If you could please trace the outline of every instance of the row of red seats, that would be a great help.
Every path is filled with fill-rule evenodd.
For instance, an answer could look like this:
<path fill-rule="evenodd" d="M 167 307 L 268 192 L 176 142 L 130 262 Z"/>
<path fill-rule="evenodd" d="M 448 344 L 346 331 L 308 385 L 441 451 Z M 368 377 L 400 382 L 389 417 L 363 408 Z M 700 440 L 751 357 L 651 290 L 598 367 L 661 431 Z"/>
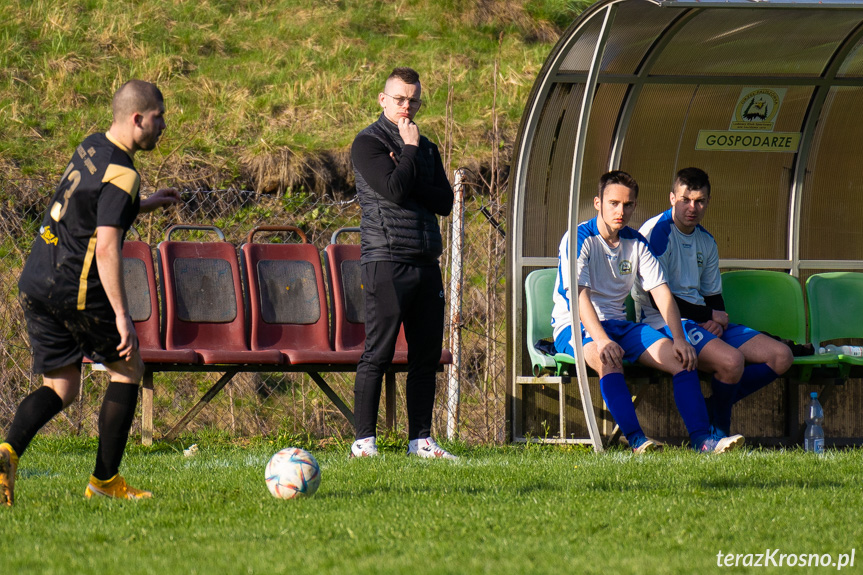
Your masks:
<path fill-rule="evenodd" d="M 209 230 L 224 238 L 223 232 L 212 226 L 173 226 L 156 249 L 161 281 L 158 288 L 150 245 L 142 241 L 125 241 L 123 250 L 127 296 L 140 343 L 141 354 L 145 364 L 223 365 L 274 366 L 273 372 L 283 369 L 275 366 L 354 366 L 362 354 L 365 336 L 358 245 L 336 243 L 340 233 L 359 230 L 350 227 L 334 233 L 332 243 L 323 250 L 329 289 L 328 299 L 320 254 L 301 230 L 292 226 L 264 226 L 253 229 L 238 250 L 228 241 L 174 241 L 171 234 L 184 230 Z M 254 236 L 263 232 L 291 232 L 300 237 L 301 243 L 257 243 Z M 407 364 L 407 347 L 403 331 L 399 336 L 393 365 Z M 441 364 L 453 362 L 448 350 L 443 350 Z M 160 289 L 162 307 L 158 303 L 156 290 Z"/>

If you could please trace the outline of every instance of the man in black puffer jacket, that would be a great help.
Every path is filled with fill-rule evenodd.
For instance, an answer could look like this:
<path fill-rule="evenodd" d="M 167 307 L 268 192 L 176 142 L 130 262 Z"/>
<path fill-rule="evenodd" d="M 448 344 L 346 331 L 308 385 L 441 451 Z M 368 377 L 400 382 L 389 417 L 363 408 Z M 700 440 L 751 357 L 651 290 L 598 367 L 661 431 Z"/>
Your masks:
<path fill-rule="evenodd" d="M 361 231 L 361 276 L 364 290 L 366 339 L 364 352 L 358 364 L 355 385 L 355 405 L 356 439 L 351 448 L 351 457 L 374 456 L 378 454 L 375 442 L 377 417 L 383 377 L 392 360 L 400 327 L 403 323 L 409 352 L 406 392 L 409 442 L 408 454 L 432 458 L 455 458 L 438 446 L 430 436 L 434 401 L 436 369 L 441 356 L 445 300 L 438 258 L 442 252 L 442 240 L 437 218 L 451 213 L 453 196 L 437 147 L 420 133 L 413 119 L 421 105 L 421 86 L 417 72 L 410 68 L 394 68 L 378 98 L 383 111 L 379 119 L 358 134 L 351 148 L 358 196 L 362 210 Z"/>

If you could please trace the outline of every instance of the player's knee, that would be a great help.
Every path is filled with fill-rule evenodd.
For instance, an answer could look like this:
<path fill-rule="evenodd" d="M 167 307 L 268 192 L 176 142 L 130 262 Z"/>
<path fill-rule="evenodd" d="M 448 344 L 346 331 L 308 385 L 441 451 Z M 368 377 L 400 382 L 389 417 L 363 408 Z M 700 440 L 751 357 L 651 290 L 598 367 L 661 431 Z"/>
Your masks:
<path fill-rule="evenodd" d="M 80 386 L 73 386 L 60 390 L 54 389 L 55 393 L 61 398 L 63 409 L 65 409 L 71 405 L 78 397 L 80 390 Z"/>
<path fill-rule="evenodd" d="M 785 345 L 780 345 L 773 359 L 771 367 L 776 374 L 781 376 L 783 374 L 792 366 L 794 358 L 792 353 L 789 347 Z"/>
<path fill-rule="evenodd" d="M 43 385 L 51 389 L 60 398 L 64 409 L 73 403 L 77 398 L 80 392 L 81 384 L 81 374 L 80 369 L 77 365 L 73 365 L 50 371 L 43 376 Z"/>
<path fill-rule="evenodd" d="M 136 354 L 130 362 L 132 365 L 130 376 L 131 382 L 137 384 L 142 380 L 144 373 L 145 367 L 140 355 Z"/>
<path fill-rule="evenodd" d="M 145 367 L 140 355 L 136 353 L 133 357 L 127 360 L 122 360 L 111 365 L 112 371 L 111 377 L 113 381 L 117 381 L 122 383 L 137 384 L 142 380 L 144 373 Z"/>
<path fill-rule="evenodd" d="M 586 365 L 599 374 L 602 374 L 604 370 L 603 368 L 612 369 L 609 365 L 609 367 L 605 366 L 601 360 L 598 353 L 596 353 L 594 349 L 589 350 L 586 346 L 583 351 L 583 355 Z M 623 373 L 621 369 L 619 373 Z M 570 354 L 574 356 L 574 353 Z M 607 373 L 611 373 L 609 370 Z"/>
<path fill-rule="evenodd" d="M 728 383 L 737 383 L 742 377 L 745 366 L 745 359 L 742 353 L 735 349 L 723 355 L 717 365 L 716 376 L 718 380 Z"/>

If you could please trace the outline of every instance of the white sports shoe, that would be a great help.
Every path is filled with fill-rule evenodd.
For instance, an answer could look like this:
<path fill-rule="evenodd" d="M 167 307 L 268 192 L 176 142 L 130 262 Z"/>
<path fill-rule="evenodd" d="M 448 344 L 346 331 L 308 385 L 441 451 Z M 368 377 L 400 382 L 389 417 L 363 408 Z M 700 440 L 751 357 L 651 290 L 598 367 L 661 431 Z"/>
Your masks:
<path fill-rule="evenodd" d="M 725 437 L 721 437 L 714 435 L 706 439 L 703 443 L 699 451 L 703 453 L 724 453 L 738 448 L 744 445 L 745 441 L 744 437 L 740 434 Z"/>
<path fill-rule="evenodd" d="M 408 455 L 415 455 L 422 458 L 428 458 L 433 459 L 440 458 L 453 460 L 457 460 L 458 458 L 437 445 L 435 441 L 429 437 L 409 441 Z"/>
<path fill-rule="evenodd" d="M 374 457 L 380 455 L 376 446 L 376 436 L 372 436 L 352 442 L 350 457 Z"/>

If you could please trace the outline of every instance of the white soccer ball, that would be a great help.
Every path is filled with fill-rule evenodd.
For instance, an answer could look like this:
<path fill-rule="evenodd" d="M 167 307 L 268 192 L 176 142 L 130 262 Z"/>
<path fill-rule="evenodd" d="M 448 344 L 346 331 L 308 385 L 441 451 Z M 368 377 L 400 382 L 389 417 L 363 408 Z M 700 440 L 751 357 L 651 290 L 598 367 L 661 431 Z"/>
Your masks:
<path fill-rule="evenodd" d="M 292 447 L 283 449 L 273 455 L 266 466 L 265 475 L 266 483 L 270 492 L 274 497 L 284 499 L 313 495 L 319 487 L 321 479 L 321 471 L 318 463 L 311 453 L 301 448 Z"/>

